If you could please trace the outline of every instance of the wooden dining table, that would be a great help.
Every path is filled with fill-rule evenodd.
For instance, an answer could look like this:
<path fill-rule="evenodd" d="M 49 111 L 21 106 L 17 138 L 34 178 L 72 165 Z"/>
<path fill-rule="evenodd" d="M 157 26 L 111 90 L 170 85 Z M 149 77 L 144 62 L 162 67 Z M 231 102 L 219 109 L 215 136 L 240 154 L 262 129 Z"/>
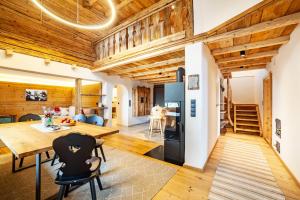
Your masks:
<path fill-rule="evenodd" d="M 0 124 L 0 138 L 7 147 L 11 150 L 12 154 L 13 168 L 13 172 L 17 170 L 15 170 L 14 162 L 16 158 L 21 158 L 35 155 L 36 180 L 35 197 L 36 200 L 41 200 L 41 166 L 42 162 L 41 158 L 41 154 L 47 151 L 52 150 L 52 144 L 55 139 L 61 136 L 66 135 L 72 132 L 78 132 L 82 134 L 87 134 L 97 138 L 117 133 L 120 131 L 114 128 L 106 127 L 102 127 L 94 125 L 83 123 L 77 122 L 76 126 L 71 126 L 69 130 L 53 131 L 55 132 L 46 133 L 32 127 L 33 124 L 41 124 L 41 121 L 32 121 L 30 122 L 21 122 L 5 124 Z"/>

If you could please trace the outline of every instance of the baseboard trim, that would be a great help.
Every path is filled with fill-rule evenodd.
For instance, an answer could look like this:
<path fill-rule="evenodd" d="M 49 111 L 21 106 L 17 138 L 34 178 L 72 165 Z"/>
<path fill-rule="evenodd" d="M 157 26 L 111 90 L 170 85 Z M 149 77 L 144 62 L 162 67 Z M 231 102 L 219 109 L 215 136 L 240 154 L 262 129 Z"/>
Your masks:
<path fill-rule="evenodd" d="M 187 169 L 192 169 L 190 170 L 198 171 L 202 173 L 204 172 L 204 170 L 200 168 L 190 166 L 186 164 L 184 164 L 183 167 Z"/>
<path fill-rule="evenodd" d="M 296 177 L 289 168 L 283 160 L 278 153 L 273 147 L 271 144 L 270 147 L 273 151 L 284 167 L 288 172 L 294 181 L 295 181 L 299 188 L 300 188 L 300 183 Z"/>
<path fill-rule="evenodd" d="M 207 162 L 208 163 L 211 157 L 213 152 L 214 152 L 216 146 L 219 140 L 219 137 L 221 136 L 219 136 L 216 141 L 211 151 L 210 152 L 208 157 L 204 165 L 203 170 L 204 172 L 207 166 Z"/>
<path fill-rule="evenodd" d="M 212 149 L 209 154 L 208 158 L 206 160 L 203 168 L 199 168 L 190 166 L 186 164 L 183 165 L 184 168 L 191 169 L 196 171 L 203 172 L 201 173 L 205 172 L 205 171 L 207 164 L 209 161 L 216 146 L 218 142 L 220 136 L 219 136 L 216 141 Z"/>

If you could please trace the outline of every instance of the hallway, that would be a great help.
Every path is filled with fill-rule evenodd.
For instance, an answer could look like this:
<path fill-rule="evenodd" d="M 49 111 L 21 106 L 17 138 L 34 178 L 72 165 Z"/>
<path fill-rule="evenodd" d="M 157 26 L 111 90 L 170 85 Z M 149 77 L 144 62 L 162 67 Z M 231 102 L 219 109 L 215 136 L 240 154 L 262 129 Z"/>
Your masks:
<path fill-rule="evenodd" d="M 228 134 L 220 136 L 220 137 L 211 155 L 207 164 L 204 172 L 200 172 L 183 167 L 178 170 L 176 174 L 160 192 L 156 196 L 154 199 L 162 199 L 166 200 L 181 199 L 193 199 L 197 200 L 202 199 L 208 199 L 208 197 L 216 171 L 222 157 L 224 149 L 225 144 L 235 142 L 243 143 L 246 145 L 255 145 L 259 146 L 276 181 L 277 185 L 283 193 L 286 200 L 300 200 L 300 188 L 271 148 L 262 137 L 249 135 L 228 133 Z"/>

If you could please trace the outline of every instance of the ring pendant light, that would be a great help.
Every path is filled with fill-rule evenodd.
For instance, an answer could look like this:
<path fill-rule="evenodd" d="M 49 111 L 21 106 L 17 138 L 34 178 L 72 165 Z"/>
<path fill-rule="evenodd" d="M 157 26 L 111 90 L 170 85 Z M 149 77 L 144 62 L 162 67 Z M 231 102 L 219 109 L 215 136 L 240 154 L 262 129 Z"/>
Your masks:
<path fill-rule="evenodd" d="M 116 10 L 112 0 L 107 0 L 110 8 L 111 10 L 111 15 L 109 19 L 105 23 L 97 24 L 86 25 L 72 22 L 62 18 L 58 16 L 49 10 L 40 3 L 39 0 L 31 0 L 39 9 L 47 15 L 55 20 L 64 24 L 70 26 L 81 29 L 92 30 L 96 30 L 105 28 L 112 24 L 116 17 Z M 78 13 L 77 14 L 78 16 Z"/>

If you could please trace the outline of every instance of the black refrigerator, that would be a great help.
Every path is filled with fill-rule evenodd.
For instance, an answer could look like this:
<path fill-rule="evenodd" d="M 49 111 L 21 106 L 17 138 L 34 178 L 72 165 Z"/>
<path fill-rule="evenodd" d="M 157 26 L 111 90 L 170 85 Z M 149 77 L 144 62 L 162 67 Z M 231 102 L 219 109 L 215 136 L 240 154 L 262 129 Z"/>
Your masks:
<path fill-rule="evenodd" d="M 167 110 L 166 117 L 166 124 L 164 136 L 165 136 L 164 143 L 164 160 L 178 165 L 184 165 L 185 145 L 185 89 L 184 82 L 177 82 L 175 83 L 171 83 L 165 84 L 165 106 Z"/>

